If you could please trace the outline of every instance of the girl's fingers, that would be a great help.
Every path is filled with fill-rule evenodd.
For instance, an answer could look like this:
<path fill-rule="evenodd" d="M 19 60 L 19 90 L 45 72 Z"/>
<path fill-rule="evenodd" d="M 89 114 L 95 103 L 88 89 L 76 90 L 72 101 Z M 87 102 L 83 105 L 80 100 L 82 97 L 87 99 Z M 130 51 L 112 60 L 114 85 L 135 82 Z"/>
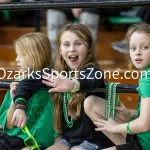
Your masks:
<path fill-rule="evenodd" d="M 105 125 L 105 121 L 100 119 L 98 119 L 94 121 L 94 124 L 98 127 L 103 127 Z"/>
<path fill-rule="evenodd" d="M 123 111 L 123 108 L 121 107 L 115 107 L 115 109 L 119 111 Z"/>
<path fill-rule="evenodd" d="M 17 125 L 18 128 L 21 128 L 21 126 L 23 119 L 21 118 L 19 118 Z"/>
<path fill-rule="evenodd" d="M 20 126 L 20 128 L 23 128 L 26 124 L 26 119 L 24 117 Z"/>
<path fill-rule="evenodd" d="M 94 122 L 98 122 L 105 123 L 107 121 L 100 119 L 95 119 Z"/>
<path fill-rule="evenodd" d="M 14 88 L 13 87 L 18 85 L 20 83 L 16 82 L 12 82 L 11 84 L 10 82 L 10 88 Z"/>
<path fill-rule="evenodd" d="M 114 120 L 115 119 L 109 118 L 108 122 L 109 120 L 109 123 L 116 124 L 118 123 Z"/>
<path fill-rule="evenodd" d="M 54 84 L 51 82 L 47 82 L 49 81 L 42 80 L 42 83 L 48 86 L 53 87 L 54 87 Z"/>
<path fill-rule="evenodd" d="M 25 124 L 26 126 L 26 121 L 23 121 L 20 127 L 21 129 L 24 128 Z"/>
<path fill-rule="evenodd" d="M 51 88 L 48 92 L 50 93 L 57 92 L 62 92 L 57 88 Z"/>
<path fill-rule="evenodd" d="M 17 125 L 19 121 L 17 118 L 14 118 L 13 123 L 13 125 L 17 126 Z"/>
<path fill-rule="evenodd" d="M 95 131 L 104 131 L 106 129 L 102 128 L 95 128 Z"/>

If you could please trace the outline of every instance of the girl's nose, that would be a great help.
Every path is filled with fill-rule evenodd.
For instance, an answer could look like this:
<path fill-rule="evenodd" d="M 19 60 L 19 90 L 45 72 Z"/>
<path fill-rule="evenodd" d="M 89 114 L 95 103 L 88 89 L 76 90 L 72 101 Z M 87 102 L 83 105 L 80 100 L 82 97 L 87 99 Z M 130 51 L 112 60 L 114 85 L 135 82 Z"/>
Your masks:
<path fill-rule="evenodd" d="M 19 57 L 17 56 L 15 60 L 17 62 L 19 62 Z"/>
<path fill-rule="evenodd" d="M 141 55 L 142 53 L 140 48 L 138 48 L 136 52 L 136 55 Z"/>
<path fill-rule="evenodd" d="M 75 51 L 75 47 L 73 46 L 71 46 L 69 50 L 69 52 L 74 52 Z"/>

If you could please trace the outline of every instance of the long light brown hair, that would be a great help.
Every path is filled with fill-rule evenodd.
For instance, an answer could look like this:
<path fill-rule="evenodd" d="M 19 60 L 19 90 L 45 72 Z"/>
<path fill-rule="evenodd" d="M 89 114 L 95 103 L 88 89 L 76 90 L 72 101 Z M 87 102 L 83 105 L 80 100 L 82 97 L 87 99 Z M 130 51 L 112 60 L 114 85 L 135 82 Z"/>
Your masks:
<path fill-rule="evenodd" d="M 58 35 L 58 41 L 57 39 L 58 48 L 57 55 L 54 67 L 55 70 L 59 72 L 64 71 L 68 72 L 71 70 L 69 66 L 66 63 L 61 55 L 60 50 L 61 38 L 64 32 L 69 31 L 73 33 L 82 40 L 82 42 L 87 46 L 87 50 L 88 49 L 86 58 L 83 63 L 79 66 L 78 71 L 80 71 L 86 67 L 93 65 L 97 67 L 98 67 L 98 64 L 96 60 L 95 53 L 95 43 L 91 34 L 91 33 L 88 28 L 84 25 L 76 23 L 72 23 L 74 24 L 68 24 L 61 28 L 61 29 Z M 68 115 L 75 119 L 75 120 L 79 118 L 81 113 L 81 108 L 84 98 L 84 93 L 78 92 L 71 94 L 71 99 L 68 103 Z M 63 131 L 62 130 L 62 119 L 63 115 L 62 110 L 62 100 L 61 93 L 56 93 L 53 98 L 54 108 L 54 114 L 55 118 L 54 123 L 54 128 L 59 132 Z"/>
<path fill-rule="evenodd" d="M 17 39 L 14 43 L 14 47 L 16 48 L 16 46 L 18 47 L 20 52 L 22 56 L 28 55 L 32 61 L 33 63 L 32 71 L 36 71 L 41 70 L 44 68 L 49 66 L 51 62 L 51 54 L 52 50 L 51 48 L 51 44 L 49 40 L 46 35 L 43 34 L 39 32 L 32 32 L 34 33 L 29 33 L 22 36 Z M 24 61 L 28 64 L 28 62 Z"/>

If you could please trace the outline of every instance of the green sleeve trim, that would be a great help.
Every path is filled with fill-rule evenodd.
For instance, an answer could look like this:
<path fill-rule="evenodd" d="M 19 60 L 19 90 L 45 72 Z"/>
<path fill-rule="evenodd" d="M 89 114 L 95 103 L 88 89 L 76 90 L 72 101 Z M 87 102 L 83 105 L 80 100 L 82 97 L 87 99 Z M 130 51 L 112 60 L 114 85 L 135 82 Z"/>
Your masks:
<path fill-rule="evenodd" d="M 28 102 L 23 98 L 18 98 L 15 100 L 15 104 L 19 101 L 24 101 L 26 103 Z"/>

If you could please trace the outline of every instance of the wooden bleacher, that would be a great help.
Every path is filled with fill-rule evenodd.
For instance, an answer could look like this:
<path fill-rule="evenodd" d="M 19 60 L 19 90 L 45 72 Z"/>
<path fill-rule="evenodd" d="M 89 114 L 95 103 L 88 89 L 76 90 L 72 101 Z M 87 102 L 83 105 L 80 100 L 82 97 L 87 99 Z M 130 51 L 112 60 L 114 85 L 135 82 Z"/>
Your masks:
<path fill-rule="evenodd" d="M 0 61 L 6 62 L 10 62 L 13 61 L 13 63 L 16 57 L 15 49 L 14 49 L 13 45 L 10 45 L 6 44 L 4 45 L 0 45 Z"/>
<path fill-rule="evenodd" d="M 0 43 L 1 45 L 6 44 L 12 44 L 14 40 L 15 40 L 22 35 L 30 32 L 34 32 L 35 30 L 35 28 L 33 27 L 26 27 L 28 28 L 24 27 L 19 28 L 21 27 L 14 27 L 8 26 L 6 27 L 0 27 L 0 34 L 2 38 L 0 39 Z"/>

